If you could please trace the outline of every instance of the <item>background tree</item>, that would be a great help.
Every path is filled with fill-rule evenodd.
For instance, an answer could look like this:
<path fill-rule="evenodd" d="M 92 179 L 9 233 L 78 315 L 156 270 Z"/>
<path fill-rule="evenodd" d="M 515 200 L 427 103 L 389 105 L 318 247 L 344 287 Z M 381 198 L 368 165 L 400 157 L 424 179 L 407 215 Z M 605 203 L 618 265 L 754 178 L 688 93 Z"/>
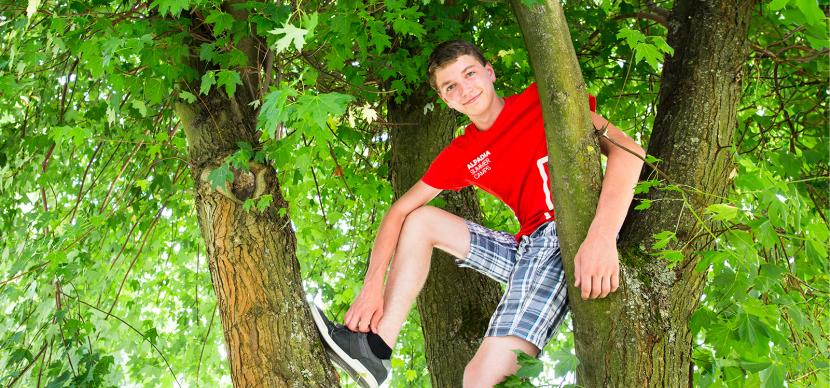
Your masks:
<path fill-rule="evenodd" d="M 359 289 L 374 230 L 394 195 L 390 177 L 391 148 L 387 106 L 392 99 L 400 103 L 426 82 L 422 66 L 431 47 L 461 30 L 440 15 L 459 11 L 471 17 L 463 30 L 486 50 L 499 75 L 497 87 L 507 95 L 520 91 L 533 79 L 520 32 L 506 3 L 309 2 L 300 5 L 245 2 L 235 9 L 214 1 L 160 0 L 152 2 L 33 1 L 0 5 L 0 284 L 1 381 L 5 385 L 230 385 L 232 380 L 217 300 L 207 288 L 211 278 L 197 208 L 197 176 L 193 176 L 185 119 L 173 111 L 177 103 L 190 107 L 224 94 L 244 103 L 216 109 L 253 111 L 257 119 L 232 135 L 248 143 L 218 142 L 208 180 L 220 184 L 259 165 L 275 169 L 266 193 L 248 198 L 227 222 L 281 219 L 293 233 L 305 291 L 340 318 Z M 698 269 L 707 270 L 700 305 L 690 319 L 695 384 L 723 386 L 811 386 L 827 382 L 827 335 L 819 323 L 826 321 L 827 281 L 827 10 L 810 1 L 775 0 L 751 10 L 748 37 L 751 52 L 745 63 L 733 143 L 725 144 L 736 162 L 725 193 L 699 215 L 717 239 L 699 255 Z M 668 15 L 650 2 L 601 0 L 590 4 L 566 4 L 565 11 L 588 91 L 598 96 L 600 111 L 646 145 L 651 135 L 665 54 L 673 52 L 666 42 Z M 402 332 L 395 355 L 392 386 L 428 385 L 421 317 L 414 313 Z M 534 381 L 549 384 L 571 379 L 576 365 L 567 326 L 542 359 L 550 366 Z M 642 244 L 660 253 L 649 260 L 671 263 L 686 242 L 673 229 L 651 231 Z M 485 226 L 515 231 L 513 216 L 490 196 L 478 193 Z M 651 175 L 637 190 L 671 194 L 675 188 Z M 245 38 L 262 41 L 254 62 L 249 59 Z M 677 201 L 644 197 L 640 208 Z M 420 50 L 404 50 L 401 39 L 413 40 Z M 202 65 L 185 65 L 193 49 Z M 276 181 L 288 206 L 281 208 Z"/>

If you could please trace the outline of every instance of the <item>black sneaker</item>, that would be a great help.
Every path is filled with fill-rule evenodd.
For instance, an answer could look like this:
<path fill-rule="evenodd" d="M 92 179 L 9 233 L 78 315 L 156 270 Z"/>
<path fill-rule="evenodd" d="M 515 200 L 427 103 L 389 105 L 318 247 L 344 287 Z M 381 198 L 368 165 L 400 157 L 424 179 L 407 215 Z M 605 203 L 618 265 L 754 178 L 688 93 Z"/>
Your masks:
<path fill-rule="evenodd" d="M 311 303 L 312 316 L 317 327 L 322 336 L 327 352 L 333 361 L 347 372 L 363 388 L 376 388 L 385 382 L 390 375 L 391 369 L 390 360 L 381 359 L 373 354 L 367 342 L 366 333 L 354 332 L 342 325 L 337 325 L 327 319 L 323 312 L 315 305 Z"/>

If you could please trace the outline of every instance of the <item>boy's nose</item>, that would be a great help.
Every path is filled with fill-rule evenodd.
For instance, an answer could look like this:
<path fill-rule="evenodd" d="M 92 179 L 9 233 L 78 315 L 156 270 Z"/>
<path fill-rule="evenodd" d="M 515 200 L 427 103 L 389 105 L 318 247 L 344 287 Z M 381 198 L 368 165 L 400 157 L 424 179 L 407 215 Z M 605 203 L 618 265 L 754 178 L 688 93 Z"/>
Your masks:
<path fill-rule="evenodd" d="M 461 84 L 459 83 L 457 87 L 459 94 L 462 97 L 467 97 L 467 92 L 469 89 L 465 87 Z"/>

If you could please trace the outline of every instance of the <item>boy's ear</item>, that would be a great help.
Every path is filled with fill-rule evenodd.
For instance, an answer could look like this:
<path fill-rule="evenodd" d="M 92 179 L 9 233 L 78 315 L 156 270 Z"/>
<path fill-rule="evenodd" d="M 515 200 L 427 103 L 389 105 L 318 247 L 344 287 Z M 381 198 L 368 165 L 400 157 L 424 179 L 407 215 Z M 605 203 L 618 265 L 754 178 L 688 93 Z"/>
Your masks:
<path fill-rule="evenodd" d="M 488 62 L 487 64 L 486 62 L 485 69 L 487 70 L 488 76 L 491 82 L 494 82 L 496 78 L 495 72 L 491 64 Z"/>

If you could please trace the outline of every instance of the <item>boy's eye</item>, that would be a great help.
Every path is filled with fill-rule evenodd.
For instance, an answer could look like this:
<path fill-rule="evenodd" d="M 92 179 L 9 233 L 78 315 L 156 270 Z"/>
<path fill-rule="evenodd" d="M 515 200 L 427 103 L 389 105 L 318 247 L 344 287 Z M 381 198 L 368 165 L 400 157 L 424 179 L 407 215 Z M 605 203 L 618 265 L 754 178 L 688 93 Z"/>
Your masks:
<path fill-rule="evenodd" d="M 452 91 L 454 89 L 454 85 L 450 85 L 448 86 L 447 86 L 445 91 L 448 92 Z"/>
<path fill-rule="evenodd" d="M 475 71 L 471 71 L 467 73 L 468 78 L 469 77 L 475 74 Z"/>

